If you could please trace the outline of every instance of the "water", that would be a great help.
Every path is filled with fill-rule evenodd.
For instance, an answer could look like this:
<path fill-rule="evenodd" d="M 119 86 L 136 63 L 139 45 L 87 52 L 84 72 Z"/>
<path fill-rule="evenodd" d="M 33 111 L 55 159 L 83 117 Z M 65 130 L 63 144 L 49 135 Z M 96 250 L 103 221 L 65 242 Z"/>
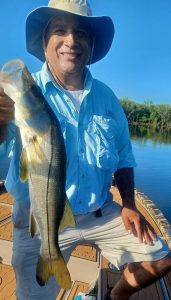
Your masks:
<path fill-rule="evenodd" d="M 157 206 L 163 213 L 171 224 L 171 135 L 166 132 L 161 132 L 157 133 L 153 131 L 149 134 L 150 130 L 142 134 L 142 129 L 141 133 L 134 130 L 132 133 L 132 141 L 133 149 L 137 164 L 137 166 L 135 169 L 135 184 L 137 188 L 148 196 Z"/>

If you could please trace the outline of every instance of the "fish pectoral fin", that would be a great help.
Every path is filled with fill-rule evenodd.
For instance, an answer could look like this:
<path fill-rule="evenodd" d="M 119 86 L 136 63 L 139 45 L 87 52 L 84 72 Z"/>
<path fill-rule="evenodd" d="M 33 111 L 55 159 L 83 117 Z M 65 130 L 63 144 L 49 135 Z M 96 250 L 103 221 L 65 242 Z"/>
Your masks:
<path fill-rule="evenodd" d="M 67 227 L 75 227 L 76 225 L 74 216 L 72 210 L 70 206 L 70 204 L 67 198 L 66 198 L 64 210 L 62 219 L 61 220 L 59 228 L 59 232 L 61 232 Z"/>
<path fill-rule="evenodd" d="M 29 223 L 30 227 L 29 225 L 30 234 L 32 238 L 39 232 L 38 229 L 36 221 L 33 214 L 31 210 L 30 211 L 30 225 Z"/>
<path fill-rule="evenodd" d="M 25 148 L 23 148 L 21 154 L 20 159 L 19 174 L 20 180 L 24 182 L 28 179 L 29 173 L 28 166 L 28 162 L 27 153 Z"/>
<path fill-rule="evenodd" d="M 71 288 L 72 283 L 71 279 L 70 274 L 67 267 L 63 257 L 61 253 L 59 253 L 59 255 L 57 259 L 45 259 L 41 256 L 39 256 L 37 267 L 36 276 L 39 285 L 45 285 L 47 282 L 49 278 L 49 277 L 53 275 L 55 278 L 60 287 L 67 289 Z"/>
<path fill-rule="evenodd" d="M 29 140 L 29 144 L 28 149 L 30 162 L 33 168 L 36 169 L 36 165 L 38 164 L 42 164 L 44 162 L 48 162 L 43 150 L 40 144 L 40 138 L 38 136 L 34 136 Z"/>

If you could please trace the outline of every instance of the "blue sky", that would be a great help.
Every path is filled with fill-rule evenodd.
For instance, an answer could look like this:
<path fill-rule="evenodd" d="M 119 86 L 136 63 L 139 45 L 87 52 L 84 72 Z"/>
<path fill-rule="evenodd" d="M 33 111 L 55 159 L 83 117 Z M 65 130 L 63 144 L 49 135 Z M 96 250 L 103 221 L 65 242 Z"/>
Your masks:
<path fill-rule="evenodd" d="M 171 103 L 171 0 L 90 0 L 90 1 L 94 15 L 108 15 L 113 19 L 115 26 L 115 37 L 111 48 L 107 56 L 99 62 L 91 66 L 92 75 L 110 86 L 119 98 L 127 97 L 138 102 L 142 102 L 148 99 L 156 103 Z M 5 0 L 1 0 L 0 19 L 0 66 L 10 59 L 19 58 L 23 59 L 31 72 L 39 70 L 42 64 L 35 58 L 26 52 L 25 47 L 25 19 L 28 13 L 33 9 L 39 6 L 43 6 L 47 4 L 47 0 L 13 0 L 9 1 Z"/>

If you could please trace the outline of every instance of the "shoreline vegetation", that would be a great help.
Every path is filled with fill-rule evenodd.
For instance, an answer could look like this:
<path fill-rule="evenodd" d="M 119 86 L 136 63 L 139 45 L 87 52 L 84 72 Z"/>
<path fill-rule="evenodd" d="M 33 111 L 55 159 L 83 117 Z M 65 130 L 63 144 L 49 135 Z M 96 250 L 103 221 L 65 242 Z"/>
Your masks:
<path fill-rule="evenodd" d="M 139 126 L 150 127 L 156 129 L 163 129 L 167 130 L 171 129 L 171 105 L 162 103 L 160 104 L 153 104 L 153 102 L 149 100 L 144 101 L 144 103 L 138 103 L 127 98 L 122 98 L 124 99 L 120 99 L 121 104 L 124 110 L 128 120 L 129 125 L 134 126 Z"/>

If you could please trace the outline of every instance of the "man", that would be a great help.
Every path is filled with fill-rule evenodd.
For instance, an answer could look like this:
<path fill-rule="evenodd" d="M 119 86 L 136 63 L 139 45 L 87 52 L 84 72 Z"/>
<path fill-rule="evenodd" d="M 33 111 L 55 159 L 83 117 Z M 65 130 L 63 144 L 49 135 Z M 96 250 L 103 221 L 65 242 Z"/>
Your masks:
<path fill-rule="evenodd" d="M 135 164 L 130 141 L 127 122 L 119 102 L 111 90 L 104 84 L 92 78 L 91 74 L 86 66 L 96 62 L 103 58 L 109 50 L 114 36 L 114 28 L 112 20 L 108 17 L 93 17 L 87 1 L 50 0 L 48 7 L 40 7 L 31 12 L 27 19 L 26 26 L 26 43 L 28 52 L 45 62 L 41 71 L 33 75 L 47 101 L 52 108 L 60 123 L 65 141 L 67 156 L 67 174 L 66 191 L 75 216 L 77 227 L 73 229 L 69 228 L 60 235 L 60 247 L 67 262 L 71 252 L 80 243 L 91 243 L 99 247 L 103 255 L 113 264 L 118 267 L 128 263 L 122 276 L 113 289 L 109 290 L 106 299 L 127 299 L 136 291 L 153 282 L 171 269 L 171 256 L 168 247 L 158 238 L 156 239 L 148 224 L 143 220 L 136 210 L 134 202 L 134 187 L 133 168 Z M 16 127 L 14 153 L 6 183 L 6 188 L 14 197 L 14 243 L 12 263 L 15 271 L 17 283 L 16 295 L 19 300 L 48 299 L 55 299 L 59 289 L 53 277 L 51 277 L 46 286 L 40 287 L 36 281 L 36 267 L 40 244 L 39 238 L 31 239 L 28 230 L 29 202 L 28 183 L 24 184 L 20 182 L 18 171 L 21 148 L 20 134 Z M 8 128 L 16 126 L 11 122 L 14 118 L 14 102 L 0 89 L 0 121 L 4 124 L 9 123 Z M 123 200 L 123 209 L 114 204 L 110 196 L 109 190 L 112 177 L 113 172 Z"/>

